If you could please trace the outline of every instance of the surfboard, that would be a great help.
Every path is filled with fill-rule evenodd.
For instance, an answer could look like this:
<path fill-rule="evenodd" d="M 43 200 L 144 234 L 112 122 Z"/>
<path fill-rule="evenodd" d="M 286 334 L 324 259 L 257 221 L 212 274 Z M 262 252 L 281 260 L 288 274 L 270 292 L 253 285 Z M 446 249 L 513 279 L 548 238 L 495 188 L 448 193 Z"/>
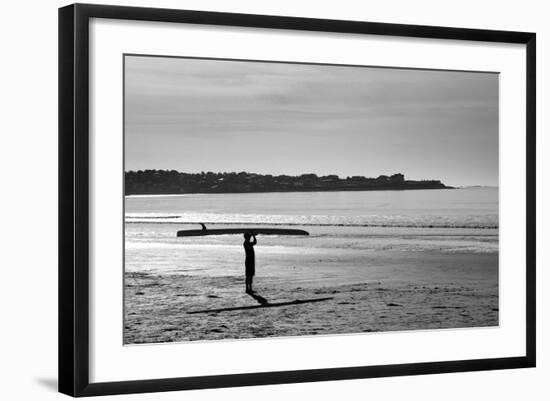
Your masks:
<path fill-rule="evenodd" d="M 236 234 L 253 233 L 256 235 L 299 235 L 306 236 L 310 234 L 307 231 L 298 229 L 290 229 L 268 228 L 248 227 L 250 228 L 234 228 L 212 229 L 207 229 L 181 230 L 177 232 L 177 237 L 203 236 L 214 235 L 227 235 Z"/>

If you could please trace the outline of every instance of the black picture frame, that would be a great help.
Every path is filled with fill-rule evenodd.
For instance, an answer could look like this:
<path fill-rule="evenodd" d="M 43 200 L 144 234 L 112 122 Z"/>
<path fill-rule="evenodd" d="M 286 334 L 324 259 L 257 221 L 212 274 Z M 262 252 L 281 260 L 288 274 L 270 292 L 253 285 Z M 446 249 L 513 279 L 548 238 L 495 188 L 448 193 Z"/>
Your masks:
<path fill-rule="evenodd" d="M 535 193 L 536 49 L 536 34 L 532 33 L 350 21 L 164 9 L 78 4 L 59 8 L 59 356 L 59 391 L 72 396 L 87 396 L 243 386 L 411 375 L 534 367 L 536 362 L 535 267 L 536 204 Z M 91 18 L 150 21 L 227 26 L 394 36 L 524 44 L 526 48 L 526 206 L 526 351 L 524 356 L 515 357 L 404 364 L 270 372 L 93 383 L 89 379 L 89 220 L 89 115 L 89 85 L 88 76 L 89 46 L 89 22 Z"/>

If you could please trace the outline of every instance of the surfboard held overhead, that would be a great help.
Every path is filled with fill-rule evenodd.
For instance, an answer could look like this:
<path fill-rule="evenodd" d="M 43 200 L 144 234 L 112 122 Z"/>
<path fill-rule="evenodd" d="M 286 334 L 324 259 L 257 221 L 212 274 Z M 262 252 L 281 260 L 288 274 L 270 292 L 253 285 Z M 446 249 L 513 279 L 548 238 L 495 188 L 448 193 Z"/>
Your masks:
<path fill-rule="evenodd" d="M 204 228 L 200 230 L 195 229 L 193 230 L 181 230 L 177 232 L 177 237 L 203 236 L 214 235 L 224 235 L 239 234 L 252 233 L 255 235 L 300 235 L 305 236 L 309 235 L 308 231 L 297 229 L 263 228 L 253 227 L 247 228 L 235 228 L 213 229 L 208 229 Z"/>

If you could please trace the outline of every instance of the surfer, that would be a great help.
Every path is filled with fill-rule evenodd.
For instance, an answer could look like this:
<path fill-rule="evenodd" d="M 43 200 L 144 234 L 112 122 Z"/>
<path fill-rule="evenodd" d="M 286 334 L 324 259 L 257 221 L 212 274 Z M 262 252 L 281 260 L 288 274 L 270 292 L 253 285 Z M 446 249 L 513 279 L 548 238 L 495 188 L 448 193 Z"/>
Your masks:
<path fill-rule="evenodd" d="M 253 293 L 252 287 L 253 277 L 255 274 L 255 256 L 254 247 L 257 243 L 254 233 L 248 232 L 244 234 L 244 241 L 243 245 L 245 250 L 245 277 L 246 293 Z M 251 237 L 253 238 L 253 241 L 250 241 Z"/>

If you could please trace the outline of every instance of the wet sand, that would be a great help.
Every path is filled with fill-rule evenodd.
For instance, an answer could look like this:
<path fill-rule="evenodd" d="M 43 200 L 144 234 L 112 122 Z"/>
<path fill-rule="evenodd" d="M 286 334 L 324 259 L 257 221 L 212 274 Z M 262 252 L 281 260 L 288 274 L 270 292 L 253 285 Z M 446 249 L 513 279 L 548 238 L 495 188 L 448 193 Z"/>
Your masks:
<path fill-rule="evenodd" d="M 124 343 L 128 344 L 291 336 L 393 331 L 494 326 L 498 325 L 498 252 L 472 253 L 425 251 L 395 251 L 377 249 L 363 255 L 364 263 L 339 267 L 338 260 L 318 259 L 318 269 L 313 262 L 302 266 L 285 265 L 264 267 L 258 264 L 254 283 L 255 297 L 244 292 L 244 276 L 235 269 L 229 269 L 226 275 L 209 275 L 151 271 L 126 271 L 125 276 L 125 318 Z"/>

